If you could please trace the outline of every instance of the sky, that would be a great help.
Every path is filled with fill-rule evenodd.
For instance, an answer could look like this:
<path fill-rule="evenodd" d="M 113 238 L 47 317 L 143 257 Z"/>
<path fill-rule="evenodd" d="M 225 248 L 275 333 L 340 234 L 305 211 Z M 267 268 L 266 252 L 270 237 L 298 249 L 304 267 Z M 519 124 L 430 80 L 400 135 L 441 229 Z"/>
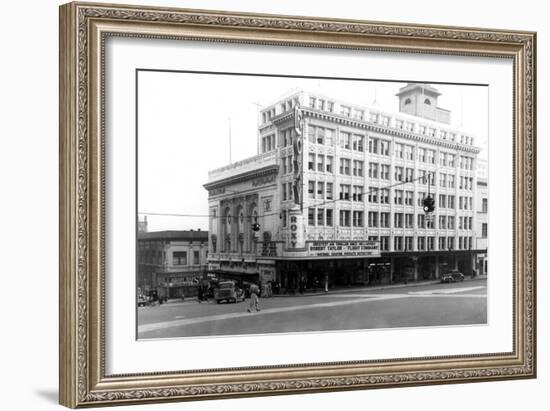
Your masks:
<path fill-rule="evenodd" d="M 398 98 L 394 95 L 406 83 L 357 80 L 340 80 L 165 72 L 139 72 L 138 115 L 138 212 L 140 221 L 147 212 L 148 231 L 196 229 L 208 230 L 208 195 L 203 186 L 208 180 L 208 171 L 229 164 L 230 159 L 229 140 L 231 135 L 231 157 L 233 162 L 256 155 L 257 146 L 258 105 L 262 108 L 297 90 L 313 91 L 357 105 L 374 106 L 387 112 L 398 112 Z M 434 86 L 443 94 L 439 97 L 438 106 L 451 111 L 451 127 L 459 128 L 476 137 L 476 145 L 482 149 L 479 158 L 487 159 L 488 114 L 488 87 L 473 85 L 448 85 L 438 84 Z M 194 216 L 160 216 L 151 214 L 185 214 Z"/>

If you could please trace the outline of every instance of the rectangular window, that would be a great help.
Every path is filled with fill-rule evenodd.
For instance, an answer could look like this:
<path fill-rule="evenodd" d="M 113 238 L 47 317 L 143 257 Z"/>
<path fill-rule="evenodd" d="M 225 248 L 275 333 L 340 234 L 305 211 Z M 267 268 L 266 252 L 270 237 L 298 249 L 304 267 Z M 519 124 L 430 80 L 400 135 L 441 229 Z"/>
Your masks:
<path fill-rule="evenodd" d="M 390 165 L 386 164 L 381 164 L 380 167 L 380 178 L 386 180 L 390 180 Z"/>
<path fill-rule="evenodd" d="M 405 191 L 405 205 L 413 206 L 413 192 L 411 191 Z"/>
<path fill-rule="evenodd" d="M 435 164 L 435 151 L 433 150 L 426 150 L 426 162 L 431 164 Z"/>
<path fill-rule="evenodd" d="M 353 186 L 353 198 L 352 196 L 353 201 L 363 201 L 363 186 Z"/>
<path fill-rule="evenodd" d="M 390 237 L 388 236 L 381 236 L 380 239 L 380 250 L 383 251 L 388 251 L 389 249 L 389 245 Z"/>
<path fill-rule="evenodd" d="M 426 160 L 426 150 L 423 148 L 419 148 L 417 149 L 418 155 L 418 161 L 421 162 L 425 162 Z"/>
<path fill-rule="evenodd" d="M 383 204 L 389 204 L 389 202 L 390 190 L 386 188 L 379 190 L 380 196 L 380 203 Z"/>
<path fill-rule="evenodd" d="M 428 249 L 429 251 L 433 251 L 435 247 L 435 237 L 428 237 L 427 240 Z"/>
<path fill-rule="evenodd" d="M 347 132 L 340 132 L 340 146 L 345 149 L 350 149 L 351 147 L 351 134 Z"/>
<path fill-rule="evenodd" d="M 394 154 L 396 158 L 398 158 L 402 159 L 403 157 L 403 144 L 399 143 L 395 143 L 394 146 Z"/>
<path fill-rule="evenodd" d="M 308 208 L 308 225 L 313 226 L 315 225 L 315 208 Z"/>
<path fill-rule="evenodd" d="M 324 144 L 325 142 L 325 129 L 321 127 L 318 127 L 317 129 L 316 142 L 318 144 Z"/>
<path fill-rule="evenodd" d="M 441 172 L 439 176 L 440 178 L 440 182 L 439 180 L 440 186 L 440 187 L 445 188 L 447 184 L 446 180 L 447 176 L 446 174 L 442 173 Z"/>
<path fill-rule="evenodd" d="M 341 109 L 340 114 L 344 116 L 350 117 L 351 113 L 351 107 L 341 105 Z"/>
<path fill-rule="evenodd" d="M 200 252 L 198 251 L 194 251 L 193 254 L 193 264 L 196 265 L 200 265 Z"/>
<path fill-rule="evenodd" d="M 315 154 L 313 153 L 309 153 L 308 156 L 308 170 L 313 171 L 315 170 Z"/>
<path fill-rule="evenodd" d="M 350 163 L 351 163 L 350 159 L 341 158 L 340 161 L 340 170 L 339 168 L 340 174 L 347 175 L 351 175 L 350 172 Z"/>
<path fill-rule="evenodd" d="M 418 214 L 417 223 L 417 227 L 420 229 L 424 229 L 425 227 L 425 215 L 423 214 Z"/>
<path fill-rule="evenodd" d="M 453 195 L 448 195 L 447 202 L 447 208 L 454 209 L 455 207 L 455 196 Z"/>
<path fill-rule="evenodd" d="M 332 200 L 333 198 L 333 183 L 329 182 L 327 182 L 326 185 L 326 199 L 328 200 Z"/>
<path fill-rule="evenodd" d="M 369 163 L 369 177 L 372 178 L 378 178 L 378 170 L 379 164 L 377 163 Z"/>
<path fill-rule="evenodd" d="M 405 214 L 405 228 L 413 228 L 414 224 L 414 215 L 412 214 Z"/>
<path fill-rule="evenodd" d="M 350 211 L 348 210 L 340 210 L 340 226 L 347 227 L 351 226 L 350 225 Z"/>
<path fill-rule="evenodd" d="M 363 172 L 363 166 L 364 162 L 359 160 L 354 160 L 353 163 L 353 175 L 356 176 L 363 177 L 364 173 Z"/>
<path fill-rule="evenodd" d="M 317 226 L 323 226 L 325 225 L 324 216 L 324 209 L 322 208 L 318 208 L 317 211 Z"/>
<path fill-rule="evenodd" d="M 326 212 L 326 225 L 329 226 L 333 226 L 333 210 L 331 209 L 327 209 Z"/>
<path fill-rule="evenodd" d="M 320 172 L 324 172 L 325 170 L 325 156 L 321 154 L 318 154 L 317 157 L 317 171 Z"/>
<path fill-rule="evenodd" d="M 361 135 L 353 135 L 353 150 L 361 152 L 365 151 L 364 150 L 364 137 Z"/>
<path fill-rule="evenodd" d="M 403 249 L 403 237 L 394 237 L 394 251 L 402 251 Z"/>
<path fill-rule="evenodd" d="M 455 238 L 453 237 L 448 237 L 448 248 L 449 250 L 453 250 L 455 247 L 455 240 L 454 242 Z"/>
<path fill-rule="evenodd" d="M 364 111 L 359 109 L 354 109 L 353 112 L 353 117 L 360 120 L 363 120 L 364 116 Z"/>
<path fill-rule="evenodd" d="M 281 161 L 283 168 L 282 172 L 283 174 L 287 174 L 288 172 L 287 161 L 286 157 L 282 157 L 281 160 Z"/>
<path fill-rule="evenodd" d="M 378 203 L 378 189 L 375 187 L 369 187 L 368 198 L 368 202 L 371 203 Z"/>
<path fill-rule="evenodd" d="M 482 211 L 483 213 L 487 213 L 488 211 L 488 200 L 487 198 L 483 198 L 482 201 Z"/>
<path fill-rule="evenodd" d="M 394 177 L 395 181 L 403 181 L 403 167 L 395 166 L 394 169 Z"/>
<path fill-rule="evenodd" d="M 378 227 L 378 212 L 368 212 L 368 226 L 371 227 Z"/>
<path fill-rule="evenodd" d="M 286 183 L 282 183 L 281 187 L 282 195 L 282 200 L 285 201 L 287 200 L 287 196 Z"/>
<path fill-rule="evenodd" d="M 391 227 L 390 226 L 390 213 L 388 212 L 381 212 L 380 215 L 380 227 L 387 228 Z"/>
<path fill-rule="evenodd" d="M 326 159 L 326 172 L 328 173 L 332 173 L 333 171 L 333 157 L 331 156 L 327 156 Z"/>
<path fill-rule="evenodd" d="M 398 205 L 402 205 L 403 203 L 403 190 L 395 190 L 394 193 L 394 204 Z"/>
<path fill-rule="evenodd" d="M 351 186 L 346 184 L 341 184 L 340 187 L 340 197 L 339 195 L 340 200 L 350 200 L 351 188 Z"/>
<path fill-rule="evenodd" d="M 454 162 L 455 157 L 454 154 L 447 153 L 447 162 L 449 167 L 454 167 L 455 165 L 455 160 Z"/>
<path fill-rule="evenodd" d="M 368 141 L 369 149 L 369 153 L 374 154 L 378 154 L 378 144 L 379 140 L 375 138 L 371 137 L 370 136 Z"/>
<path fill-rule="evenodd" d="M 453 216 L 448 216 L 447 219 L 447 228 L 450 229 L 454 229 L 455 227 L 455 217 Z"/>
<path fill-rule="evenodd" d="M 308 181 L 308 197 L 313 199 L 314 197 L 315 199 L 315 181 Z"/>
<path fill-rule="evenodd" d="M 440 208 L 446 208 L 446 195 L 442 194 L 440 194 L 439 197 L 439 204 L 438 204 Z"/>
<path fill-rule="evenodd" d="M 403 228 L 403 213 L 395 213 L 394 216 L 394 228 Z"/>
<path fill-rule="evenodd" d="M 447 158 L 446 153 L 442 152 L 441 151 L 439 157 L 440 161 L 440 165 L 442 166 L 446 166 L 447 164 Z"/>
<path fill-rule="evenodd" d="M 417 240 L 417 247 L 418 251 L 422 251 L 425 250 L 425 237 L 418 237 Z"/>
<path fill-rule="evenodd" d="M 445 215 L 440 215 L 439 218 L 439 229 L 443 229 L 442 230 L 447 228 L 447 224 L 446 217 Z"/>
<path fill-rule="evenodd" d="M 406 168 L 405 171 L 405 181 L 408 182 L 413 182 L 414 178 L 414 169 L 410 168 Z"/>
<path fill-rule="evenodd" d="M 187 252 L 185 251 L 177 251 L 173 252 L 173 265 L 187 265 Z"/>
<path fill-rule="evenodd" d="M 364 223 L 363 221 L 364 217 L 364 212 L 362 211 L 353 211 L 353 226 L 356 227 L 363 227 Z"/>
<path fill-rule="evenodd" d="M 414 151 L 413 146 L 407 145 L 405 145 L 404 148 L 404 156 L 406 160 L 413 160 L 414 156 L 413 151 Z"/>
<path fill-rule="evenodd" d="M 390 148 L 390 142 L 385 140 L 381 140 L 380 143 L 380 154 L 382 155 L 389 156 Z"/>
<path fill-rule="evenodd" d="M 455 188 L 455 177 L 456 176 L 448 174 L 448 188 Z"/>
<path fill-rule="evenodd" d="M 445 250 L 446 248 L 446 237 L 439 237 L 438 242 L 439 243 L 438 246 L 439 250 Z"/>
<path fill-rule="evenodd" d="M 283 227 L 287 227 L 288 225 L 288 214 L 287 210 L 282 210 L 282 223 Z"/>
<path fill-rule="evenodd" d="M 324 197 L 325 184 L 326 183 L 318 181 L 320 182 L 317 182 L 317 198 L 319 199 L 323 199 Z"/>
<path fill-rule="evenodd" d="M 413 238 L 412 236 L 408 236 L 406 237 L 405 238 L 405 251 L 412 251 L 413 249 Z"/>

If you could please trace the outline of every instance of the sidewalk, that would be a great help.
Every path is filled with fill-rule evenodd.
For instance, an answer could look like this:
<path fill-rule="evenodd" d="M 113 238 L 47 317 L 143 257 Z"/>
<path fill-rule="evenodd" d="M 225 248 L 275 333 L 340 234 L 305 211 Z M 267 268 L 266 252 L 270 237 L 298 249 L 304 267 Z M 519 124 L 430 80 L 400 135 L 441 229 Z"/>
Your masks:
<path fill-rule="evenodd" d="M 411 288 L 437 284 L 441 282 L 438 280 L 431 280 L 427 281 L 408 282 L 407 284 L 401 282 L 392 284 L 369 286 L 360 286 L 338 287 L 329 289 L 328 293 L 321 289 L 313 291 L 307 291 L 302 294 L 298 292 L 294 293 L 274 294 L 270 297 L 259 297 L 262 298 L 273 298 L 296 297 L 303 297 L 324 295 L 372 291 L 392 289 Z M 197 304 L 198 302 L 197 297 L 190 297 L 182 301 L 181 299 L 170 299 L 162 305 L 189 304 Z M 486 280 L 488 276 L 476 276 L 475 278 L 467 277 L 463 280 L 466 282 Z M 205 301 L 201 304 L 208 304 L 209 302 Z"/>
<path fill-rule="evenodd" d="M 407 284 L 402 282 L 398 283 L 382 285 L 366 286 L 360 286 L 338 287 L 329 289 L 327 293 L 321 289 L 313 291 L 307 291 L 302 294 L 298 292 L 291 294 L 287 293 L 281 294 L 272 294 L 273 298 L 284 297 L 313 296 L 331 294 L 337 294 L 350 292 L 351 293 L 359 291 L 361 292 L 368 291 L 373 291 L 391 289 L 395 289 L 417 287 L 436 284 L 440 283 L 440 280 L 431 280 L 427 281 L 408 282 Z M 474 278 L 466 277 L 463 282 L 486 280 L 488 276 L 477 276 Z"/>

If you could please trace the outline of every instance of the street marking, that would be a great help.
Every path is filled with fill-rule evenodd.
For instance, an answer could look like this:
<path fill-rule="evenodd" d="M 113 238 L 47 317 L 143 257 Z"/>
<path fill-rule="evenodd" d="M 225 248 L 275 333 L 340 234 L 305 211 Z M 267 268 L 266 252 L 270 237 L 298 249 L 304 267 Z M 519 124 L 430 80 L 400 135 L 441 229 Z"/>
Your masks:
<path fill-rule="evenodd" d="M 325 296 L 329 298 L 341 298 L 346 300 L 334 301 L 312 304 L 264 309 L 258 312 L 249 313 L 247 312 L 237 312 L 185 319 L 185 316 L 177 316 L 175 320 L 146 324 L 138 326 L 138 333 L 145 333 L 165 329 L 207 322 L 249 317 L 295 311 L 350 305 L 357 303 L 362 303 L 407 298 L 487 298 L 487 294 L 457 294 L 460 292 L 479 289 L 487 287 L 467 287 L 469 288 L 451 289 L 445 289 L 429 291 L 410 292 L 406 294 L 346 294 L 348 295 L 330 294 Z"/>
<path fill-rule="evenodd" d="M 164 329 L 206 322 L 248 317 L 300 310 L 314 309 L 355 304 L 355 303 L 395 299 L 400 298 L 405 298 L 408 296 L 400 294 L 398 295 L 386 294 L 388 295 L 373 295 L 372 298 L 365 298 L 353 299 L 345 301 L 337 301 L 313 304 L 265 309 L 258 312 L 249 313 L 245 312 L 228 313 L 224 314 L 168 321 L 146 324 L 138 326 L 138 333 L 149 332 Z"/>
<path fill-rule="evenodd" d="M 469 291 L 486 288 L 485 286 L 477 286 L 475 287 L 452 288 L 429 290 L 410 292 L 407 294 L 412 295 L 423 295 L 444 294 L 454 294 L 462 292 Z"/>

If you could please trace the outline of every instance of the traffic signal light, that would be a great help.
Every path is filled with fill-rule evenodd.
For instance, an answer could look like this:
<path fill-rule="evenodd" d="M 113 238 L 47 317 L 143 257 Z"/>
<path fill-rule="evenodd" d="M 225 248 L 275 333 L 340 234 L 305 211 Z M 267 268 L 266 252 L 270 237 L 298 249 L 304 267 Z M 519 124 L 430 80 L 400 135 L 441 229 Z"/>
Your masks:
<path fill-rule="evenodd" d="M 430 196 L 427 197 L 423 199 L 423 211 L 426 213 L 433 212 L 435 209 L 435 203 L 434 199 Z"/>
<path fill-rule="evenodd" d="M 253 223 L 252 226 L 252 230 L 256 232 L 259 231 L 260 231 L 260 224 L 256 222 L 257 223 Z"/>

